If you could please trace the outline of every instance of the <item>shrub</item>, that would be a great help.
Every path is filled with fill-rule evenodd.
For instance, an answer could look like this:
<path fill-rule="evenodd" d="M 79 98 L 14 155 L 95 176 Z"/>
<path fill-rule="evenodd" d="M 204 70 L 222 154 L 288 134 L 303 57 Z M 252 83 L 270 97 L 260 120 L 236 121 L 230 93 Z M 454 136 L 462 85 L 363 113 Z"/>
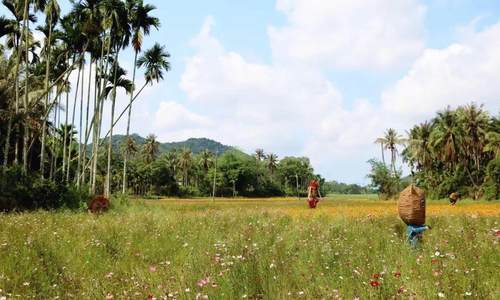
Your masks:
<path fill-rule="evenodd" d="M 66 185 L 61 182 L 57 182 L 41 179 L 38 174 L 23 174 L 22 170 L 18 167 L 14 167 L 8 169 L 0 178 L 0 211 L 24 210 L 45 209 L 56 209 L 61 208 L 78 209 L 89 200 L 88 189 L 84 188 L 79 190 L 75 187 L 71 185 Z"/>
<path fill-rule="evenodd" d="M 496 157 L 495 159 L 491 160 L 488 164 L 486 168 L 486 176 L 482 188 L 484 196 L 487 200 L 494 200 L 500 198 L 500 157 Z"/>

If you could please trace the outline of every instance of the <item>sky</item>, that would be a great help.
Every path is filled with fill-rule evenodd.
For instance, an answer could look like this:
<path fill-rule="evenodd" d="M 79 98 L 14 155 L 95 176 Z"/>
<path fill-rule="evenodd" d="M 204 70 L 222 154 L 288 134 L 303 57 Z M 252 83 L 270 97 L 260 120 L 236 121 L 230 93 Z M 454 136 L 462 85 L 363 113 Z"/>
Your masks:
<path fill-rule="evenodd" d="M 132 118 L 132 131 L 144 136 L 153 132 L 161 142 L 178 141 L 193 137 L 207 137 L 250 153 L 259 147 L 282 158 L 289 155 L 309 157 L 315 170 L 328 179 L 351 183 L 366 184 L 370 158 L 380 158 L 380 147 L 373 142 L 388 128 L 395 128 L 403 135 L 414 125 L 432 118 L 436 112 L 445 108 L 476 102 L 494 114 L 500 112 L 500 1 L 484 0 L 328 0 L 257 0 L 253 1 L 233 0 L 193 1 L 145 0 L 158 8 L 152 13 L 161 20 L 162 27 L 144 39 L 145 49 L 157 42 L 165 46 L 170 54 L 172 68 L 163 82 L 146 88 L 134 106 Z M 130 49 L 119 57 L 124 67 L 132 74 L 133 54 Z M 128 101 L 128 97 L 120 92 L 116 111 L 121 111 Z M 125 133 L 126 122 L 123 118 L 114 133 Z M 138 86 L 144 82 L 139 72 Z"/>

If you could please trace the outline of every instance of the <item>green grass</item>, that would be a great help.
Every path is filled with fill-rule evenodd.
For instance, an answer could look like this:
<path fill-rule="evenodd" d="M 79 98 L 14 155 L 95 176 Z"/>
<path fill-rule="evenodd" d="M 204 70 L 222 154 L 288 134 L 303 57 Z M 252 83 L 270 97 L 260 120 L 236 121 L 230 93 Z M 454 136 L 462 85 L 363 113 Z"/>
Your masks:
<path fill-rule="evenodd" d="M 229 200 L 213 204 L 206 200 L 193 200 L 186 202 L 175 200 L 152 201 L 135 203 L 131 208 L 114 211 L 98 217 L 83 213 L 59 212 L 41 212 L 0 215 L 0 297 L 24 299 L 34 298 L 39 299 L 106 299 L 141 299 L 166 297 L 184 299 L 204 298 L 217 299 L 303 299 L 340 298 L 385 299 L 394 298 L 437 299 L 440 292 L 448 299 L 498 299 L 500 295 L 499 284 L 500 251 L 494 229 L 500 227 L 498 214 L 491 216 L 479 216 L 474 214 L 432 215 L 427 220 L 434 228 L 425 234 L 420 249 L 412 250 L 404 242 L 404 226 L 395 214 L 384 214 L 371 216 L 340 213 L 342 209 L 355 212 L 367 207 L 391 205 L 384 201 L 350 200 L 324 201 L 316 211 L 306 209 L 303 203 L 287 200 L 237 201 L 232 206 Z M 498 204 L 482 203 L 481 209 L 498 209 Z M 375 274 L 380 274 L 378 287 L 370 286 Z M 204 278 L 210 278 L 209 283 L 201 287 L 197 284 Z"/>

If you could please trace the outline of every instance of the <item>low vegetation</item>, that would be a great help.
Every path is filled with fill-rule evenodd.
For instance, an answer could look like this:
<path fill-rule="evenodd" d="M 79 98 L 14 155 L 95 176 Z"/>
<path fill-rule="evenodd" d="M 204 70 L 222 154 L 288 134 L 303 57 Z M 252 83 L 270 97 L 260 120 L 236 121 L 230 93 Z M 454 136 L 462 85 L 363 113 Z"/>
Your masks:
<path fill-rule="evenodd" d="M 56 213 L 38 212 L 0 216 L 0 297 L 14 298 L 113 299 L 317 299 L 325 298 L 366 299 L 412 298 L 417 299 L 496 299 L 500 296 L 498 268 L 499 217 L 500 207 L 495 203 L 465 201 L 454 207 L 438 202 L 430 202 L 427 221 L 434 229 L 425 233 L 420 249 L 410 249 L 405 242 L 405 227 L 397 216 L 395 203 L 368 200 L 367 199 L 324 200 L 316 210 L 307 209 L 303 201 L 283 199 L 247 200 L 167 200 L 134 201 L 130 207 L 121 207 L 101 216 L 60 211 Z"/>

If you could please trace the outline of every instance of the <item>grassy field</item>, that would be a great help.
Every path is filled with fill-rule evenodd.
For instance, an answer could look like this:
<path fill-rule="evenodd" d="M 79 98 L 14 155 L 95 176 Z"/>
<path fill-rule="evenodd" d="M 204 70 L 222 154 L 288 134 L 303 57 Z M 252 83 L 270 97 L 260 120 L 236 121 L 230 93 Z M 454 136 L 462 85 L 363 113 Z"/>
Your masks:
<path fill-rule="evenodd" d="M 101 216 L 69 212 L 41 212 L 0 215 L 0 299 L 285 299 L 463 299 L 500 299 L 500 261 L 499 236 L 495 230 L 500 229 L 500 203 L 462 201 L 454 208 L 443 202 L 429 202 L 427 222 L 434 228 L 425 234 L 420 249 L 410 249 L 404 242 L 404 224 L 398 219 L 395 202 L 334 196 L 320 203 L 317 210 L 308 209 L 303 201 L 295 199 L 217 199 L 215 203 L 208 199 L 174 200 L 136 200 L 127 208 L 122 207 Z"/>

